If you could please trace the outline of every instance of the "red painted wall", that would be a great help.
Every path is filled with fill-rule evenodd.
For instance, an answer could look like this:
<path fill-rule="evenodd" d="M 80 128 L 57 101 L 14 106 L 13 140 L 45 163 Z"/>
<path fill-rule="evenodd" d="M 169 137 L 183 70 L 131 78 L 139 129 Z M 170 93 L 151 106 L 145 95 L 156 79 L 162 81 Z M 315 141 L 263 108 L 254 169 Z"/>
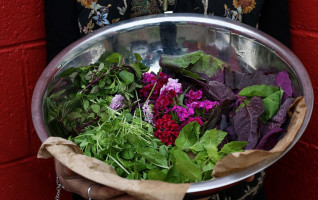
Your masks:
<path fill-rule="evenodd" d="M 318 72 L 318 1 L 311 1 L 289 0 L 290 21 L 292 44 L 292 49 L 304 64 L 309 74 L 314 88 L 315 98 L 314 109 L 310 123 L 306 131 L 299 141 L 290 152 L 289 152 L 280 160 L 266 170 L 266 178 L 265 182 L 268 199 L 273 200 L 282 200 L 286 199 L 291 200 L 314 200 L 318 199 L 318 125 L 317 121 L 318 119 L 317 105 L 318 101 L 318 78 L 317 80 Z"/>
<path fill-rule="evenodd" d="M 55 175 L 52 160 L 38 160 L 36 155 L 40 142 L 33 128 L 30 111 L 31 99 L 34 86 L 45 65 L 45 38 L 43 4 L 43 0 L 16 0 L 8 1 L 0 0 L 0 7 L 0 92 L 0 131 L 1 135 L 0 146 L 0 199 L 16 200 L 20 199 L 33 200 L 53 199 L 56 193 L 55 188 Z M 265 183 L 267 196 L 269 200 L 296 199 L 318 199 L 317 193 L 318 189 L 318 140 L 317 127 L 318 114 L 316 106 L 309 127 L 300 141 L 292 150 L 279 161 L 266 170 L 267 174 Z M 305 65 L 310 75 L 314 88 L 316 98 L 315 105 L 317 105 L 317 91 L 318 83 L 316 77 L 318 73 L 318 1 L 308 1 L 290 0 L 290 7 L 292 42 L 292 49 Z M 61 200 L 70 199 L 70 195 L 63 191 Z"/>
<path fill-rule="evenodd" d="M 0 199 L 17 200 L 21 199 L 32 200 L 54 199 L 55 193 L 55 174 L 52 160 L 40 160 L 35 157 L 41 143 L 36 134 L 32 124 L 30 108 L 33 89 L 38 78 L 45 66 L 45 34 L 44 25 L 43 0 L 16 0 L 8 1 L 0 0 L 0 91 L 0 132 L 1 136 L 0 143 Z"/>

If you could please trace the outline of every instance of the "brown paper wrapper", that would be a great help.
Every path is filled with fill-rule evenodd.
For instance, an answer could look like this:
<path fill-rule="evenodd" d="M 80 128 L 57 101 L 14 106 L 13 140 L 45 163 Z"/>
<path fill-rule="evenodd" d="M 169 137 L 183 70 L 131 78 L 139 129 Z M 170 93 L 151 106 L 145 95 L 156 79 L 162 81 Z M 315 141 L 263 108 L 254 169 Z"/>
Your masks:
<path fill-rule="evenodd" d="M 138 180 L 129 180 L 118 176 L 113 168 L 105 163 L 97 159 L 83 155 L 83 153 L 77 145 L 70 141 L 57 137 L 49 137 L 42 145 L 38 153 L 38 158 L 45 158 L 45 159 L 54 157 L 56 159 L 64 165 L 76 173 L 86 178 L 96 182 L 125 192 L 139 199 L 148 200 L 157 200 L 161 199 L 170 200 L 182 200 L 190 184 L 175 184 L 158 181 L 154 181 L 148 180 L 144 181 Z"/>
<path fill-rule="evenodd" d="M 160 200 L 158 199 L 171 200 L 183 199 L 187 190 L 191 184 L 173 184 L 160 181 L 142 180 L 129 180 L 118 176 L 112 167 L 101 161 L 84 155 L 80 148 L 72 142 L 59 137 L 49 137 L 42 145 L 38 153 L 38 158 L 43 158 L 47 159 L 53 157 L 70 169 L 76 173 L 86 178 L 96 182 L 125 192 L 139 199 Z M 217 178 L 222 177 L 247 168 L 264 160 L 270 158 L 277 156 L 285 150 L 291 143 L 294 139 L 303 122 L 305 116 L 306 110 L 305 102 L 303 97 L 298 97 L 290 107 L 289 114 L 291 118 L 290 124 L 286 134 L 276 145 L 271 151 L 253 150 L 248 150 L 244 152 L 233 153 L 228 155 L 218 162 L 215 167 L 212 175 Z"/>

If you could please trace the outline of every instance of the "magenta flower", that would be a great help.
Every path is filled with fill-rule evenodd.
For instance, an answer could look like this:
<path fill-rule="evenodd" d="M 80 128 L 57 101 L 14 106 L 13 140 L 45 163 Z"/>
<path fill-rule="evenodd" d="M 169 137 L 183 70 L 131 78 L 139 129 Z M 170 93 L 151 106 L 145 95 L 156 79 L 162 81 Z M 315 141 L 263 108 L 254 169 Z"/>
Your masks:
<path fill-rule="evenodd" d="M 176 104 L 171 110 L 171 111 L 175 111 L 176 112 L 179 119 L 179 121 L 184 121 L 188 118 L 194 114 L 194 110 L 191 108 L 188 109 L 180 106 L 176 106 Z"/>
<path fill-rule="evenodd" d="M 186 102 L 186 104 L 190 104 L 195 101 L 198 100 L 200 100 L 202 97 L 202 91 L 200 90 L 196 91 L 196 92 L 192 90 L 190 90 L 186 95 L 185 93 L 185 97 L 187 97 Z"/>
<path fill-rule="evenodd" d="M 153 83 L 157 81 L 156 76 L 154 74 L 148 73 L 144 73 L 142 78 L 142 82 L 145 83 Z"/>
<path fill-rule="evenodd" d="M 125 105 L 123 102 L 125 98 L 123 97 L 125 96 L 119 95 L 115 95 L 112 99 L 112 103 L 110 104 L 110 108 L 114 110 L 117 110 L 121 108 Z"/>
<path fill-rule="evenodd" d="M 199 101 L 195 101 L 191 103 L 186 105 L 188 108 L 196 109 L 205 108 L 205 106 L 204 102 Z"/>
<path fill-rule="evenodd" d="M 178 94 L 182 93 L 182 88 L 181 83 L 178 83 L 178 79 L 176 79 L 168 78 L 168 80 L 167 84 L 163 85 L 163 86 L 160 91 L 160 95 L 163 94 L 165 94 L 172 90 L 176 92 Z"/>
<path fill-rule="evenodd" d="M 191 103 L 186 105 L 188 108 L 197 109 L 206 109 L 204 110 L 208 111 L 215 107 L 213 106 L 218 106 L 219 104 L 219 102 L 215 101 L 206 100 L 202 101 L 195 101 Z"/>
<path fill-rule="evenodd" d="M 216 101 L 212 101 L 214 102 L 208 100 L 204 100 L 203 103 L 205 105 L 205 109 L 206 111 L 211 110 L 214 106 L 218 106 L 219 104 L 220 103 Z"/>

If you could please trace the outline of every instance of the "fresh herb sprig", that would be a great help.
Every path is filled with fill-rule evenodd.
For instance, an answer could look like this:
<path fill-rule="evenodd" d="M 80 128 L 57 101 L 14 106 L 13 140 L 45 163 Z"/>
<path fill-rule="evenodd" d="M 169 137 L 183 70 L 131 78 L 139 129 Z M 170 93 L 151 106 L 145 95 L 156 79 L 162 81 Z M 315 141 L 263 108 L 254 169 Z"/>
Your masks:
<path fill-rule="evenodd" d="M 106 115 L 103 107 L 110 105 L 112 96 L 119 93 L 125 97 L 125 109 L 128 109 L 127 113 L 131 113 L 131 110 L 136 102 L 136 96 L 132 92 L 141 87 L 141 74 L 149 69 L 141 63 L 141 55 L 135 54 L 136 62 L 129 65 L 124 64 L 124 60 L 123 56 L 117 53 L 113 53 L 98 62 L 98 63 L 87 66 L 83 66 L 78 68 L 70 68 L 62 73 L 60 75 L 58 79 L 60 85 L 64 86 L 67 85 L 67 88 L 59 91 L 59 88 L 51 88 L 47 98 L 45 100 L 45 104 L 47 108 L 47 122 L 49 127 L 56 136 L 64 137 L 70 135 L 74 136 L 77 135 L 89 125 L 93 125 Z"/>
<path fill-rule="evenodd" d="M 94 127 L 89 127 L 85 132 L 74 138 L 69 138 L 81 147 L 85 155 L 97 158 L 104 161 L 115 168 L 117 174 L 128 179 L 157 180 L 176 183 L 182 183 L 202 181 L 211 179 L 212 170 L 217 162 L 226 155 L 233 152 L 241 151 L 247 142 L 234 141 L 226 144 L 219 150 L 218 147 L 224 139 L 227 133 L 215 129 L 207 131 L 200 137 L 200 125 L 196 122 L 192 122 L 188 124 L 182 129 L 174 147 L 165 145 L 152 135 L 152 126 L 144 122 L 140 125 L 142 120 L 138 117 L 134 116 L 131 122 L 126 121 L 126 118 L 118 113 L 112 111 L 109 107 L 109 119 L 102 124 Z"/>

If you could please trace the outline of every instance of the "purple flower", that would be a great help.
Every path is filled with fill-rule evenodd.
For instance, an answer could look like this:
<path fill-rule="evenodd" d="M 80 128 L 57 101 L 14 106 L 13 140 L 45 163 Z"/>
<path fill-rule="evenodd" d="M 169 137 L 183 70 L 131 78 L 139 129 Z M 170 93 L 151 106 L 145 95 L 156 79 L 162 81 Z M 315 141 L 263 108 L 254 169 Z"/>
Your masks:
<path fill-rule="evenodd" d="M 114 110 L 117 110 L 121 108 L 125 105 L 123 102 L 125 98 L 123 97 L 125 96 L 119 95 L 115 95 L 112 99 L 112 103 L 110 104 L 110 108 Z"/>
<path fill-rule="evenodd" d="M 200 90 L 196 91 L 196 92 L 192 90 L 190 90 L 186 95 L 185 93 L 185 97 L 187 97 L 186 102 L 186 104 L 190 104 L 195 101 L 198 100 L 200 100 L 202 97 L 202 91 Z"/>
<path fill-rule="evenodd" d="M 220 103 L 216 101 L 212 101 L 214 102 L 208 100 L 204 100 L 203 103 L 205 106 L 206 111 L 210 110 L 211 109 L 215 106 L 218 106 L 219 104 Z"/>
<path fill-rule="evenodd" d="M 195 101 L 191 103 L 186 105 L 189 109 L 190 108 L 194 109 L 197 108 L 195 109 L 205 108 L 205 104 L 203 102 L 197 101 Z"/>
<path fill-rule="evenodd" d="M 215 107 L 213 106 L 218 106 L 219 104 L 219 102 L 215 101 L 203 100 L 205 101 L 195 101 L 189 104 L 187 104 L 185 105 L 189 108 L 196 109 L 206 109 L 204 110 L 208 111 Z"/>
<path fill-rule="evenodd" d="M 142 78 L 142 82 L 145 83 L 153 83 L 157 81 L 156 76 L 154 74 L 148 73 L 144 73 Z"/>
<path fill-rule="evenodd" d="M 146 101 L 142 107 L 142 109 L 144 116 L 144 120 L 152 124 L 153 122 L 153 117 L 154 119 L 153 112 L 153 105 L 149 105 L 149 101 L 147 101 L 147 103 Z"/>
<path fill-rule="evenodd" d="M 194 114 L 194 110 L 191 108 L 188 109 L 180 106 L 176 106 L 176 104 L 171 110 L 171 111 L 175 111 L 176 112 L 179 119 L 179 121 L 184 121 L 188 118 Z"/>
<path fill-rule="evenodd" d="M 169 92 L 171 90 L 175 91 L 178 94 L 182 93 L 182 88 L 181 83 L 178 83 L 178 79 L 176 79 L 168 78 L 168 80 L 167 84 L 163 85 L 163 86 L 160 91 L 160 96 L 163 92 L 165 94 Z"/>

